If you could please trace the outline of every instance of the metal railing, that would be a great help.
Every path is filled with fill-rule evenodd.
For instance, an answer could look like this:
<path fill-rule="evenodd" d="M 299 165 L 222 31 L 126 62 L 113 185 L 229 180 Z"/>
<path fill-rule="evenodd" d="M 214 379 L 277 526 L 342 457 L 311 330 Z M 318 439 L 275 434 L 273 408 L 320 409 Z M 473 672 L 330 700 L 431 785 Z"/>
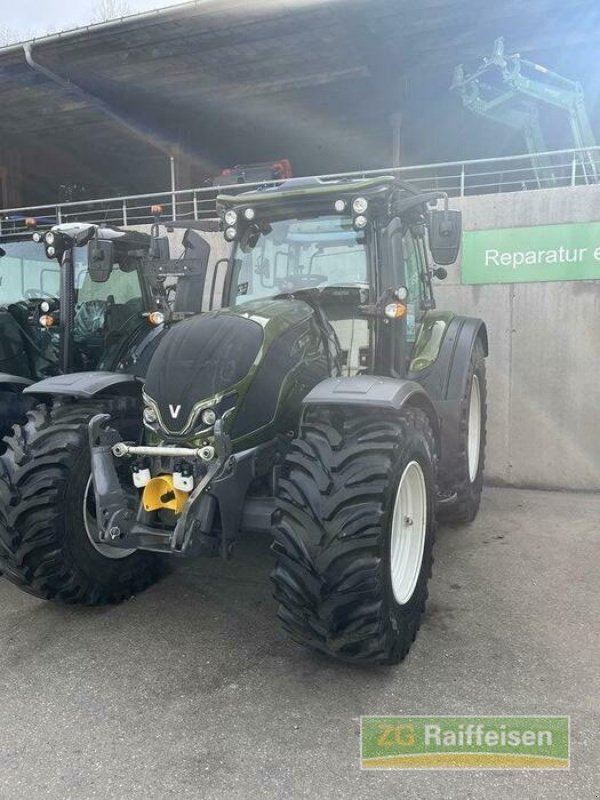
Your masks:
<path fill-rule="evenodd" d="M 489 159 L 439 163 L 322 175 L 325 179 L 365 177 L 392 174 L 422 189 L 443 191 L 452 197 L 523 191 L 546 188 L 569 187 L 594 183 L 590 164 L 600 164 L 600 147 L 582 149 L 573 149 Z M 75 221 L 122 226 L 144 225 L 152 222 L 151 205 L 162 205 L 164 220 L 197 220 L 214 218 L 216 213 L 216 198 L 219 192 L 242 192 L 266 183 L 256 184 L 248 183 L 224 187 L 203 187 L 174 191 L 170 189 L 162 192 L 15 208 L 0 210 L 0 235 L 20 234 L 27 231 L 27 218 L 35 218 L 40 226 Z"/>

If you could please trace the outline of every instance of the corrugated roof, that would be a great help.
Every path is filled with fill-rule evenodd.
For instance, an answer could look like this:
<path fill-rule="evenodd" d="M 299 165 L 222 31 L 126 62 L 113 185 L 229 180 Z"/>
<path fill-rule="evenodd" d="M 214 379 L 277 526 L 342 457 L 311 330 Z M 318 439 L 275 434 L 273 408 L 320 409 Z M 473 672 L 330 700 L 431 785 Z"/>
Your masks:
<path fill-rule="evenodd" d="M 285 144 L 309 139 L 312 148 L 338 149 L 340 161 L 334 168 L 381 165 L 383 159 L 372 157 L 368 164 L 352 163 L 353 153 L 361 153 L 362 132 L 376 124 L 383 130 L 369 140 L 373 149 L 389 136 L 388 115 L 402 105 L 402 76 L 436 70 L 449 84 L 451 67 L 458 61 L 485 53 L 497 35 L 505 33 L 513 50 L 528 51 L 593 41 L 600 31 L 600 8 L 590 0 L 572 0 L 566 9 L 563 0 L 509 0 L 493 6 L 477 0 L 271 0 L 250 4 L 244 0 L 205 0 L 145 13 L 32 41 L 34 59 L 97 97 L 142 130 L 140 138 L 129 135 L 90 103 L 34 72 L 25 62 L 22 46 L 0 49 L 0 142 L 27 148 L 39 160 L 57 159 L 81 165 L 81 175 L 97 176 L 113 166 L 125 180 L 142 159 L 157 156 L 151 136 L 182 142 L 208 173 L 218 164 L 247 160 L 269 152 L 273 157 L 290 156 Z"/>

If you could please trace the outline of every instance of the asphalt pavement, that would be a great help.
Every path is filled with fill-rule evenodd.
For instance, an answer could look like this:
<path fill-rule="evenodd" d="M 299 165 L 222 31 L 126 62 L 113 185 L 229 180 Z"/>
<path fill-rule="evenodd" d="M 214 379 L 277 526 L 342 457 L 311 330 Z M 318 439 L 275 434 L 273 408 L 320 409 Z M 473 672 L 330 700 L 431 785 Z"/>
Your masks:
<path fill-rule="evenodd" d="M 0 579 L 0 797 L 4 799 L 170 798 L 401 798 L 479 798 L 554 798 L 583 800 L 600 797 L 600 495 L 486 489 L 479 519 L 471 526 L 440 529 L 427 616 L 409 657 L 396 668 L 360 668 L 338 664 L 294 646 L 279 630 L 268 577 L 271 564 L 268 537 L 247 538 L 230 564 L 215 560 L 178 562 L 172 574 L 143 594 L 118 607 L 92 609 L 63 607 L 36 600 Z M 364 714 L 570 714 L 572 734 L 571 771 L 431 771 L 361 772 L 359 765 L 359 717 Z"/>

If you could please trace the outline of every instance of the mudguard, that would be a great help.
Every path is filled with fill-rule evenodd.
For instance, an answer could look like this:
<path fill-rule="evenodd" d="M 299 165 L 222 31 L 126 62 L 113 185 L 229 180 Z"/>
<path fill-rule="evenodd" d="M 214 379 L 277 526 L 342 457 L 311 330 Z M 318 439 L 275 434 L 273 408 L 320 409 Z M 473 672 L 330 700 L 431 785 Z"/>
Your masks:
<path fill-rule="evenodd" d="M 424 389 L 419 383 L 411 380 L 365 375 L 358 375 L 350 377 L 329 378 L 316 385 L 304 399 L 303 405 L 337 405 L 396 411 L 408 405 L 421 408 L 428 414 L 436 439 L 440 443 L 440 422 L 434 405 Z"/>
<path fill-rule="evenodd" d="M 17 391 L 33 384 L 31 379 L 0 372 L 0 391 L 4 390 Z"/>
<path fill-rule="evenodd" d="M 420 384 L 432 400 L 441 422 L 441 456 L 439 468 L 440 483 L 444 489 L 452 484 L 451 465 L 453 457 L 460 445 L 461 402 L 465 394 L 472 352 L 477 338 L 481 340 L 485 355 L 488 356 L 488 338 L 486 324 L 480 319 L 456 316 L 451 320 L 441 345 L 438 357 L 432 365 L 421 373 L 417 372 L 409 373 L 409 377 Z"/>
<path fill-rule="evenodd" d="M 88 399 L 109 391 L 115 391 L 120 394 L 127 393 L 141 393 L 142 380 L 136 376 L 125 373 L 119 373 L 95 371 L 81 373 L 75 373 L 48 378 L 38 382 L 26 388 L 23 393 L 42 396 L 51 395 L 57 395 Z"/>
<path fill-rule="evenodd" d="M 463 395 L 472 350 L 477 338 L 481 338 L 486 357 L 488 353 L 488 343 L 487 328 L 481 319 L 458 316 L 454 316 L 449 323 L 438 355 L 432 366 L 422 372 L 411 372 L 408 377 L 422 386 L 434 402 L 460 399 Z"/>

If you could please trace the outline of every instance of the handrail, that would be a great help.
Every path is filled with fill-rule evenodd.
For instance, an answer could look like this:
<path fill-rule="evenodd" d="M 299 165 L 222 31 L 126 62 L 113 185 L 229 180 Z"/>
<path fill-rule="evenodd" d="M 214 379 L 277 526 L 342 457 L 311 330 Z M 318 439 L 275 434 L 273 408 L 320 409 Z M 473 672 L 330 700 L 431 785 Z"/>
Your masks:
<path fill-rule="evenodd" d="M 554 150 L 534 154 L 538 165 L 533 169 L 531 154 L 526 154 L 446 162 L 441 162 L 326 174 L 318 177 L 329 179 L 341 179 L 389 174 L 405 178 L 434 189 L 441 189 L 454 196 L 516 191 L 557 186 L 572 186 L 592 183 L 589 167 L 591 162 L 600 164 L 600 146 L 586 148 Z M 23 219 L 12 220 L 11 216 L 45 216 L 55 220 L 88 218 L 92 221 L 124 225 L 144 224 L 151 219 L 149 205 L 159 203 L 165 207 L 165 218 L 190 217 L 194 219 L 205 218 L 215 215 L 215 199 L 221 188 L 214 185 L 175 190 L 167 189 L 155 192 L 8 208 L 0 210 L 0 233 L 9 225 L 11 234 L 25 230 Z M 227 186 L 227 191 L 244 192 L 254 187 L 276 184 L 281 181 L 274 180 Z M 540 157 L 544 162 L 543 167 L 538 166 Z"/>

